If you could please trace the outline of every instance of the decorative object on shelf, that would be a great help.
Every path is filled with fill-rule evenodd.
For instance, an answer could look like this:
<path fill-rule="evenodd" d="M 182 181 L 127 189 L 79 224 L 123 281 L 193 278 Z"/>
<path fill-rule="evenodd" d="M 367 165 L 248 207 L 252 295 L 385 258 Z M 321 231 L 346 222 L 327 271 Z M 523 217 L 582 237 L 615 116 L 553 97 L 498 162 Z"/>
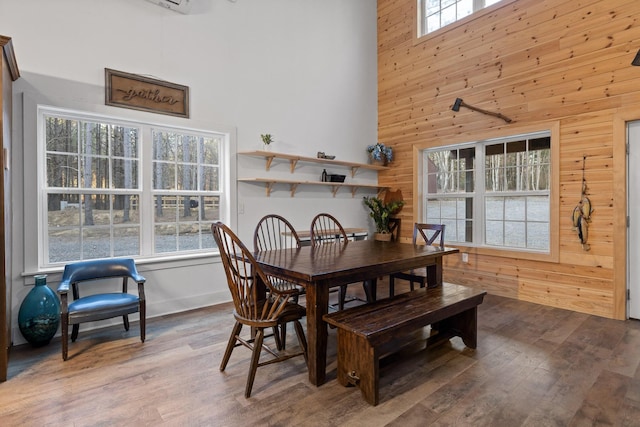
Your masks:
<path fill-rule="evenodd" d="M 583 156 L 582 177 L 582 182 L 581 199 L 573 211 L 572 216 L 572 221 L 573 229 L 577 231 L 583 250 L 588 251 L 590 250 L 590 246 L 587 242 L 588 234 L 588 224 L 591 220 L 591 214 L 594 212 L 590 200 L 587 196 L 587 187 L 585 177 L 585 168 L 586 156 Z"/>
<path fill-rule="evenodd" d="M 323 152 L 319 152 L 321 151 L 317 152 L 317 158 L 322 159 L 330 160 L 334 160 L 336 156 L 334 155 L 327 155 Z"/>
<path fill-rule="evenodd" d="M 262 134 L 260 135 L 264 146 L 264 150 L 267 151 L 271 150 L 270 149 L 270 145 L 273 141 L 273 138 L 271 134 Z"/>
<path fill-rule="evenodd" d="M 55 292 L 48 287 L 46 283 L 46 275 L 35 275 L 35 285 L 26 296 L 20 307 L 18 315 L 18 322 L 20 331 L 26 340 L 34 346 L 38 347 L 48 344 L 55 334 L 59 326 L 61 309 L 59 299 Z"/>
<path fill-rule="evenodd" d="M 364 204 L 370 209 L 369 215 L 374 221 L 376 229 L 374 236 L 374 240 L 390 241 L 392 235 L 389 228 L 389 220 L 391 216 L 397 213 L 404 204 L 404 201 L 400 200 L 394 200 L 386 203 L 381 199 L 377 197 L 363 197 Z"/>
<path fill-rule="evenodd" d="M 324 182 L 331 182 L 344 183 L 346 176 L 347 175 L 335 174 L 328 174 L 326 170 L 327 169 L 324 169 L 321 176 L 321 181 Z"/>
<path fill-rule="evenodd" d="M 369 158 L 372 164 L 377 164 L 385 166 L 393 160 L 393 155 L 392 148 L 385 146 L 383 143 L 379 142 L 372 145 L 367 145 L 367 151 L 369 154 Z"/>

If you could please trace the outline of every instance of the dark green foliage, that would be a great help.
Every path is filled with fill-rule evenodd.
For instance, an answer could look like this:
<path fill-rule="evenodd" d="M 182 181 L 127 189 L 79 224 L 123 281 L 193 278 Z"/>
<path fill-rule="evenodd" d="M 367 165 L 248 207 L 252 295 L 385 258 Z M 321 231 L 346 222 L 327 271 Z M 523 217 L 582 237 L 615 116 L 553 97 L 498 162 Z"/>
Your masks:
<path fill-rule="evenodd" d="M 381 233 L 389 233 L 389 218 L 395 213 L 404 205 L 404 201 L 393 201 L 387 204 L 384 203 L 384 201 L 377 197 L 364 197 L 363 199 L 364 203 L 370 210 L 369 216 L 374 220 L 376 227 L 376 232 Z"/>

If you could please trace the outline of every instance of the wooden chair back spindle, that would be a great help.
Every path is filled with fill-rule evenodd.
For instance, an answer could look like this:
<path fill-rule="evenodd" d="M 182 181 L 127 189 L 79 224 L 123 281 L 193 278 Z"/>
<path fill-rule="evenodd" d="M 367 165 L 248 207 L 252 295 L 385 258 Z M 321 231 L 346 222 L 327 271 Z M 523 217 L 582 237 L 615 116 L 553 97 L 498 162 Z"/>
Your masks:
<path fill-rule="evenodd" d="M 254 232 L 254 250 L 261 251 L 273 250 L 287 248 L 299 248 L 301 244 L 299 236 L 289 221 L 280 215 L 270 214 L 263 217 L 258 223 Z"/>
<path fill-rule="evenodd" d="M 346 244 L 348 241 L 348 237 L 343 227 L 335 217 L 327 213 L 320 213 L 313 218 L 310 232 L 312 245 L 315 246 L 328 243 L 339 243 Z"/>

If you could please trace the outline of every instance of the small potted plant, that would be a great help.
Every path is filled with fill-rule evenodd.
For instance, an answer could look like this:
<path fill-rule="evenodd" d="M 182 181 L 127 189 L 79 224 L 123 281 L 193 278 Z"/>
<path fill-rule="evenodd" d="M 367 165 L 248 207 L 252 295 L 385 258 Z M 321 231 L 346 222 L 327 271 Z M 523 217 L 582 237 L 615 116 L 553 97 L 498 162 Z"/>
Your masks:
<path fill-rule="evenodd" d="M 264 149 L 265 151 L 269 151 L 270 145 L 273 141 L 272 135 L 270 134 L 260 134 L 261 138 L 264 145 Z"/>
<path fill-rule="evenodd" d="M 367 146 L 367 151 L 369 155 L 371 162 L 375 164 L 377 163 L 382 165 L 386 165 L 393 160 L 393 155 L 392 148 L 385 146 L 383 143 L 379 142 L 378 143 Z"/>
<path fill-rule="evenodd" d="M 376 231 L 374 238 L 376 240 L 380 240 L 387 241 L 391 240 L 391 234 L 389 228 L 389 220 L 393 214 L 397 213 L 404 204 L 404 201 L 400 200 L 396 200 L 386 203 L 381 199 L 377 197 L 364 197 L 363 199 L 364 203 L 370 210 L 369 216 L 374 220 Z"/>

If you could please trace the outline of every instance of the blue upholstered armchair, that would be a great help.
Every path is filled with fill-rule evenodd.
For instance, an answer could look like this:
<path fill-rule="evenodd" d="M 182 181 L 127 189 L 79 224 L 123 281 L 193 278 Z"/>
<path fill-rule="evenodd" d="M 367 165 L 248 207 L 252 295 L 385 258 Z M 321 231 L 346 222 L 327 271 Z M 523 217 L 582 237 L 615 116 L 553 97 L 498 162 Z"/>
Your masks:
<path fill-rule="evenodd" d="M 67 361 L 68 347 L 68 326 L 73 325 L 71 340 L 75 342 L 78 335 L 80 323 L 102 320 L 119 316 L 123 317 L 125 330 L 129 330 L 128 314 L 140 312 L 140 331 L 141 341 L 145 342 L 145 324 L 146 308 L 144 290 L 145 278 L 138 273 L 133 259 L 127 258 L 116 258 L 85 261 L 77 262 L 66 265 L 61 282 L 57 290 L 61 300 L 62 357 Z M 122 278 L 122 291 L 111 293 L 96 293 L 82 297 L 80 295 L 79 288 L 87 286 L 92 282 L 110 278 Z M 129 278 L 138 284 L 138 295 L 128 293 L 127 286 Z M 71 288 L 73 301 L 68 301 L 68 295 Z"/>

